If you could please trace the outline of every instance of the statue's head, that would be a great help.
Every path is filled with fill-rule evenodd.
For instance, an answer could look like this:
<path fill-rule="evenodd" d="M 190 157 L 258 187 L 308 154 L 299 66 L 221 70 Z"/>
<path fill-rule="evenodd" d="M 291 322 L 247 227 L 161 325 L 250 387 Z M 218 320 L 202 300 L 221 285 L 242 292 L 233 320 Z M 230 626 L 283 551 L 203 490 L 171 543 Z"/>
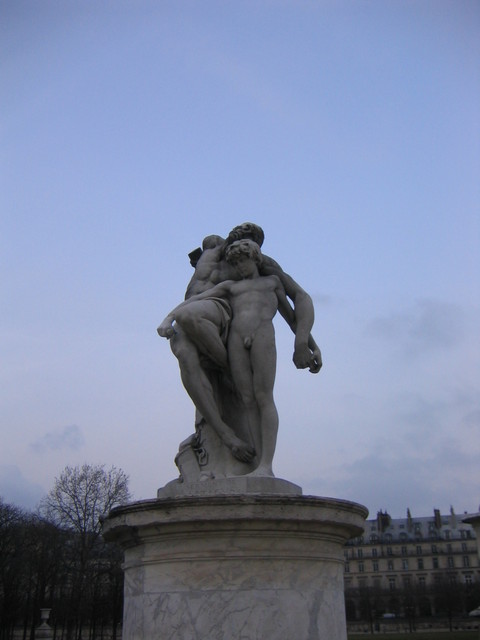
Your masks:
<path fill-rule="evenodd" d="M 262 261 L 262 254 L 259 245 L 255 242 L 249 239 L 243 239 L 232 242 L 234 243 L 227 246 L 225 256 L 226 261 L 234 266 L 235 266 L 240 259 L 245 256 L 250 258 L 259 266 Z"/>
<path fill-rule="evenodd" d="M 261 247 L 264 241 L 264 233 L 261 227 L 253 223 L 247 222 L 235 227 L 230 233 L 227 238 L 227 244 L 229 245 L 238 240 L 247 239 L 251 240 Z"/>
<path fill-rule="evenodd" d="M 202 243 L 202 249 L 204 250 L 208 249 L 212 249 L 220 245 L 224 242 L 224 240 L 221 236 L 215 235 L 210 235 L 206 237 L 205 237 Z"/>

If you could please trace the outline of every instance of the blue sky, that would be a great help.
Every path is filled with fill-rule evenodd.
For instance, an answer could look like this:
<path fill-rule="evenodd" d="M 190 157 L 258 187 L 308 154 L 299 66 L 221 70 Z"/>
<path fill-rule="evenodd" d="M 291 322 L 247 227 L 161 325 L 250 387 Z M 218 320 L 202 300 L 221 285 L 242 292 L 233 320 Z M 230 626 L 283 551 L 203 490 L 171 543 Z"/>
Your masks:
<path fill-rule="evenodd" d="M 0 494 L 7 500 L 32 508 L 65 466 L 86 462 L 114 465 L 128 473 L 135 499 L 152 498 L 158 488 L 177 475 L 173 460 L 178 444 L 193 431 L 193 408 L 180 382 L 176 360 L 154 330 L 167 312 L 181 300 L 192 271 L 186 255 L 209 234 L 225 235 L 234 226 L 250 219 L 265 228 L 265 250 L 313 296 L 316 313 L 314 335 L 323 350 L 324 367 L 318 376 L 296 370 L 291 361 L 293 339 L 281 318 L 276 322 L 278 355 L 276 394 L 280 425 L 275 474 L 303 485 L 304 493 L 356 500 L 372 511 L 386 507 L 394 516 L 427 514 L 434 508 L 476 511 L 480 500 L 480 393 L 478 328 L 480 324 L 480 4 L 465 0 L 382 1 L 102 2 L 8 0 L 0 4 L 1 94 L 1 247 L 2 273 L 0 415 L 3 437 L 0 453 Z"/>

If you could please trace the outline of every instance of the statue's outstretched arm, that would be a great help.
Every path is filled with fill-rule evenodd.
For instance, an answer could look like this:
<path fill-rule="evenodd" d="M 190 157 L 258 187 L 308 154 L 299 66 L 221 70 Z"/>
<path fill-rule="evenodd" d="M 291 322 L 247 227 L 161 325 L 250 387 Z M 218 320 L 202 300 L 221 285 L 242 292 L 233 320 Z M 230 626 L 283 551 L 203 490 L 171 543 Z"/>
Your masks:
<path fill-rule="evenodd" d="M 279 278 L 285 290 L 286 295 L 291 299 L 294 305 L 295 319 L 295 337 L 293 361 L 297 368 L 307 368 L 313 373 L 318 373 L 322 365 L 321 353 L 317 345 L 310 332 L 313 326 L 314 318 L 314 309 L 312 300 L 306 291 L 271 258 L 264 255 L 261 270 L 261 275 L 277 275 Z M 279 307 L 280 314 L 288 321 Z"/>

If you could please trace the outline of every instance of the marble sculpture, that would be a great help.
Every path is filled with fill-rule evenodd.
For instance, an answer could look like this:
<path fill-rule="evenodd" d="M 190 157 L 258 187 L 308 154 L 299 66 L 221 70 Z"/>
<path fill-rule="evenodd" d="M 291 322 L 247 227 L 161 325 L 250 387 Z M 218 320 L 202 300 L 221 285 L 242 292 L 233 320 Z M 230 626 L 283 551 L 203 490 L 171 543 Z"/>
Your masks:
<path fill-rule="evenodd" d="M 276 349 L 272 320 L 278 310 L 295 334 L 293 361 L 296 367 L 318 373 L 322 365 L 321 353 L 311 334 L 314 318 L 313 304 L 309 295 L 273 259 L 261 253 L 264 236 L 263 229 L 252 223 L 245 223 L 234 228 L 226 238 L 214 235 L 205 237 L 202 247 L 189 254 L 194 273 L 186 290 L 185 300 L 169 313 L 157 329 L 160 336 L 168 339 L 173 353 L 178 359 L 182 382 L 196 408 L 195 433 L 181 444 L 176 459 L 181 481 L 186 482 L 245 475 L 273 477 L 272 465 L 278 430 L 278 416 L 273 397 L 276 362 Z"/>

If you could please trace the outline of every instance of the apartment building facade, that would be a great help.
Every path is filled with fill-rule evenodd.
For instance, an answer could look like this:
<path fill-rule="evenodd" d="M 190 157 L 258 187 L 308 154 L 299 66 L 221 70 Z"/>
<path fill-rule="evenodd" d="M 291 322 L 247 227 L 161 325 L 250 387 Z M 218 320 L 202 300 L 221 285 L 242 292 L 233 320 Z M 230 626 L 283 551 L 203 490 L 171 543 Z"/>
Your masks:
<path fill-rule="evenodd" d="M 450 615 L 452 610 L 469 609 L 480 591 L 480 572 L 476 538 L 474 528 L 462 520 L 467 514 L 457 516 L 452 508 L 448 515 L 442 515 L 439 510 L 434 510 L 431 517 L 412 517 L 408 509 L 406 518 L 392 519 L 387 512 L 380 511 L 375 519 L 367 520 L 364 535 L 349 542 L 345 548 L 345 592 L 347 616 L 350 620 L 370 618 L 381 615 L 420 616 Z"/>

